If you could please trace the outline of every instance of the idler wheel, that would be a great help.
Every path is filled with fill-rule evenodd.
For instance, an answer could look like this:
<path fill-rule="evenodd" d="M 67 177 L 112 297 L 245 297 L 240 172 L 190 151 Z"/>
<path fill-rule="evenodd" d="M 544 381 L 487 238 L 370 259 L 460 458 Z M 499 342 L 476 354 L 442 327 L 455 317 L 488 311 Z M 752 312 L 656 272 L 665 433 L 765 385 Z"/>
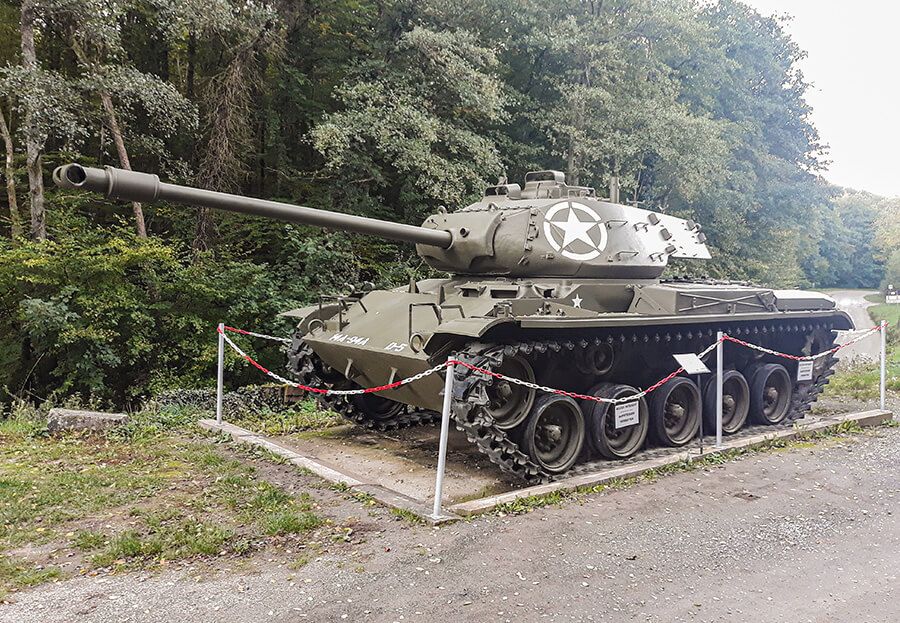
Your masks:
<path fill-rule="evenodd" d="M 748 383 L 743 374 L 736 370 L 727 370 L 723 372 L 722 417 L 722 433 L 727 434 L 733 434 L 742 428 L 746 422 L 750 408 L 750 389 Z M 716 378 L 714 374 L 706 387 L 704 398 L 704 424 L 706 432 L 716 433 Z"/>
<path fill-rule="evenodd" d="M 751 399 L 750 416 L 752 421 L 762 424 L 778 424 L 785 420 L 790 409 L 793 385 L 791 378 L 785 367 L 779 364 L 769 363 L 756 368 L 754 373 L 750 380 L 750 395 Z"/>
<path fill-rule="evenodd" d="M 612 369 L 615 362 L 615 353 L 611 345 L 604 343 L 597 345 L 591 345 L 584 349 L 576 352 L 576 367 L 581 371 L 592 376 L 601 376 L 609 373 Z"/>
<path fill-rule="evenodd" d="M 576 401 L 569 397 L 555 394 L 544 394 L 536 399 L 520 434 L 521 446 L 525 453 L 546 472 L 553 475 L 561 474 L 569 470 L 576 461 L 581 451 L 585 436 L 585 419 Z"/>
<path fill-rule="evenodd" d="M 354 395 L 350 399 L 353 404 L 370 418 L 376 421 L 390 420 L 401 414 L 406 405 L 380 396 L 373 393 L 366 394 Z"/>
<path fill-rule="evenodd" d="M 644 398 L 639 398 L 638 402 L 638 421 L 633 424 L 623 425 L 617 428 L 617 420 L 615 414 L 615 405 L 584 400 L 580 404 L 586 421 L 587 435 L 587 444 L 593 452 L 607 459 L 625 459 L 636 453 L 643 445 L 647 436 L 649 424 L 649 413 L 648 406 Z M 637 394 L 638 390 L 630 386 L 622 384 L 600 383 L 588 391 L 589 395 L 611 399 L 622 398 Z"/>
<path fill-rule="evenodd" d="M 688 378 L 679 376 L 672 379 L 650 395 L 649 407 L 650 417 L 650 434 L 654 441 L 662 445 L 675 447 L 687 444 L 698 433 L 702 409 L 700 391 L 696 384 Z"/>
<path fill-rule="evenodd" d="M 493 417 L 495 426 L 502 430 L 507 430 L 515 427 L 523 422 L 531 410 L 535 400 L 535 390 L 524 386 L 500 379 L 494 378 L 486 388 L 488 403 L 486 410 Z M 509 377 L 533 383 L 535 379 L 534 371 L 528 361 L 518 356 L 505 358 L 500 366 L 493 371 Z"/>

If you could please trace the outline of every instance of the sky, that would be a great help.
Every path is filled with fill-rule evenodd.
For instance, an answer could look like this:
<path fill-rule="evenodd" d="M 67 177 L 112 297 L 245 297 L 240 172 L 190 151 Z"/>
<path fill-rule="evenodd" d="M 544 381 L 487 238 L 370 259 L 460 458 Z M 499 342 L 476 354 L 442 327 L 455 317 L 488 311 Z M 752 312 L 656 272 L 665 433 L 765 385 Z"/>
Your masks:
<path fill-rule="evenodd" d="M 743 0 L 764 15 L 788 14 L 794 17 L 786 26 L 787 31 L 808 56 L 799 64 L 807 80 L 813 84 L 806 97 L 813 108 L 812 120 L 825 144 L 829 145 L 828 160 L 832 161 L 823 177 L 835 184 L 886 196 L 900 196 L 900 39 L 900 4 L 890 0 L 856 0 L 852 2 L 828 0 Z"/>

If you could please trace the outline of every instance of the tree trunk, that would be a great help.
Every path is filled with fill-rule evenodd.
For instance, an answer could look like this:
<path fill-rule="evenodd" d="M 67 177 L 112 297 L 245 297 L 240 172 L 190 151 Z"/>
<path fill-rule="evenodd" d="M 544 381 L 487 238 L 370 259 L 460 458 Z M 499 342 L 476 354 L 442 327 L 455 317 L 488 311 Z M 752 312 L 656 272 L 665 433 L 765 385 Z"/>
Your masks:
<path fill-rule="evenodd" d="M 125 145 L 123 137 L 116 118 L 115 111 L 111 97 L 107 91 L 103 90 L 100 93 L 102 105 L 107 116 L 107 123 L 115 144 L 121 167 L 126 170 L 131 170 L 130 160 Z M 141 238 L 147 238 L 147 233 L 141 202 L 133 202 L 133 209 L 135 220 L 137 235 Z"/>
<path fill-rule="evenodd" d="M 11 228 L 11 236 L 14 240 L 20 238 L 23 233 L 21 219 L 18 208 L 14 172 L 14 147 L 9 125 L 7 123 L 1 106 L 0 109 L 0 135 L 2 135 L 5 147 L 5 169 L 7 196 L 10 214 Z"/>
<path fill-rule="evenodd" d="M 33 120 L 31 110 L 27 108 L 24 121 L 26 140 L 26 165 L 29 181 L 29 191 L 31 222 L 31 235 L 36 240 L 46 240 L 46 226 L 42 162 L 42 144 Z M 32 0 L 22 0 L 20 26 L 21 36 L 22 64 L 29 71 L 36 72 L 38 68 L 34 36 L 34 5 Z"/>

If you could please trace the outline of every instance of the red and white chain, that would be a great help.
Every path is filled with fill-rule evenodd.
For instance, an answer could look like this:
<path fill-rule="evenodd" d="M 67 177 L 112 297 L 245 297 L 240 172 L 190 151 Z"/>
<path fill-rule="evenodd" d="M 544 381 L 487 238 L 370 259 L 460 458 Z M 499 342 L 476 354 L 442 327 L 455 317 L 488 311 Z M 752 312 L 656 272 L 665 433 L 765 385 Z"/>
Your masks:
<path fill-rule="evenodd" d="M 879 325 L 867 330 L 855 338 L 849 341 L 817 354 L 804 356 L 800 356 L 783 353 L 744 341 L 725 334 L 724 339 L 751 349 L 771 355 L 796 361 L 811 361 L 828 356 L 837 352 L 868 337 L 868 336 L 881 331 L 884 325 Z"/>
<path fill-rule="evenodd" d="M 243 335 L 255 337 L 273 341 L 276 341 L 289 344 L 293 341 L 289 338 L 283 338 L 236 328 L 225 325 L 223 325 L 224 330 L 227 331 L 237 333 Z"/>
<path fill-rule="evenodd" d="M 395 388 L 415 382 L 432 374 L 446 367 L 449 362 L 445 362 L 410 377 L 384 385 L 376 387 L 347 390 L 334 390 L 307 386 L 291 381 L 269 370 L 257 362 L 233 342 L 228 336 L 223 333 L 224 340 L 244 359 L 253 366 L 271 378 L 282 384 L 288 385 L 305 391 L 323 395 L 335 396 L 342 395 L 358 395 L 383 391 Z"/>
<path fill-rule="evenodd" d="M 656 390 L 675 377 L 684 372 L 684 368 L 680 367 L 667 376 L 647 388 L 632 395 L 618 398 L 608 398 L 571 392 L 536 384 L 488 370 L 463 362 L 455 360 L 451 363 L 462 366 L 470 370 L 538 391 L 567 396 L 571 398 L 615 405 L 638 400 Z M 701 359 L 714 350 L 721 340 L 717 340 L 697 355 Z"/>
<path fill-rule="evenodd" d="M 576 399 L 616 405 L 638 400 L 658 389 L 683 372 L 685 368 L 681 367 L 647 388 L 632 395 L 619 398 L 608 398 L 582 394 L 540 385 L 505 375 L 458 360 L 451 359 L 410 377 L 381 386 L 348 390 L 335 390 L 306 386 L 289 380 L 269 370 L 257 362 L 233 342 L 223 331 L 223 338 L 243 359 L 268 376 L 280 383 L 313 393 L 332 396 L 343 395 L 358 395 L 385 391 L 413 383 L 437 372 L 451 365 L 458 365 L 472 371 L 538 391 L 567 396 Z M 812 360 L 827 356 L 862 340 L 874 333 L 881 331 L 886 325 L 879 325 L 866 331 L 852 340 L 821 353 L 807 356 L 799 356 L 783 353 L 747 342 L 725 334 L 697 355 L 701 359 L 716 349 L 720 342 L 729 341 L 767 354 L 797 361 Z M 256 337 L 290 343 L 290 339 L 270 336 L 225 326 L 225 331 Z"/>

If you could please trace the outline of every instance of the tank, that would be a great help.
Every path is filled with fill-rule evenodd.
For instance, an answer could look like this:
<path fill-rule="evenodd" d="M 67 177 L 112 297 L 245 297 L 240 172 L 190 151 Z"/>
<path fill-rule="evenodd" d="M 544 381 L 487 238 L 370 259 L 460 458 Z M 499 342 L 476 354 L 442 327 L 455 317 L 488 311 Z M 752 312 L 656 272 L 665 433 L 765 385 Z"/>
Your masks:
<path fill-rule="evenodd" d="M 528 172 L 522 185 L 505 183 L 488 187 L 479 201 L 453 212 L 443 210 L 428 217 L 420 227 L 163 183 L 153 174 L 69 164 L 54 171 L 54 181 L 63 188 L 90 190 L 122 201 L 163 201 L 232 211 L 413 243 L 424 262 L 447 276 L 416 281 L 394 289 L 322 294 L 316 304 L 283 312 L 297 324 L 287 356 L 289 370 L 301 384 L 342 389 L 379 386 L 423 372 L 453 356 L 472 365 L 510 377 L 583 395 L 624 398 L 652 385 L 675 369 L 674 353 L 697 353 L 715 341 L 717 331 L 793 355 L 813 355 L 832 348 L 836 330 L 853 329 L 852 320 L 825 294 L 795 290 L 778 290 L 745 283 L 662 278 L 670 258 L 710 259 L 706 238 L 697 222 L 601 199 L 592 188 L 568 185 L 561 171 Z M 712 431 L 716 408 L 715 383 L 709 377 L 701 383 L 680 374 L 627 409 L 542 391 L 456 366 L 452 408 L 456 426 L 499 468 L 532 483 L 556 478 L 584 462 L 627 459 L 647 446 L 682 446 L 696 437 L 702 424 Z M 797 381 L 797 363 L 726 342 L 723 381 L 723 431 L 731 435 L 745 427 L 783 425 L 803 416 L 827 383 L 835 361 L 832 355 L 816 359 L 811 380 Z M 327 406 L 360 425 L 385 430 L 431 422 L 442 405 L 443 372 L 380 394 L 323 398 Z"/>

